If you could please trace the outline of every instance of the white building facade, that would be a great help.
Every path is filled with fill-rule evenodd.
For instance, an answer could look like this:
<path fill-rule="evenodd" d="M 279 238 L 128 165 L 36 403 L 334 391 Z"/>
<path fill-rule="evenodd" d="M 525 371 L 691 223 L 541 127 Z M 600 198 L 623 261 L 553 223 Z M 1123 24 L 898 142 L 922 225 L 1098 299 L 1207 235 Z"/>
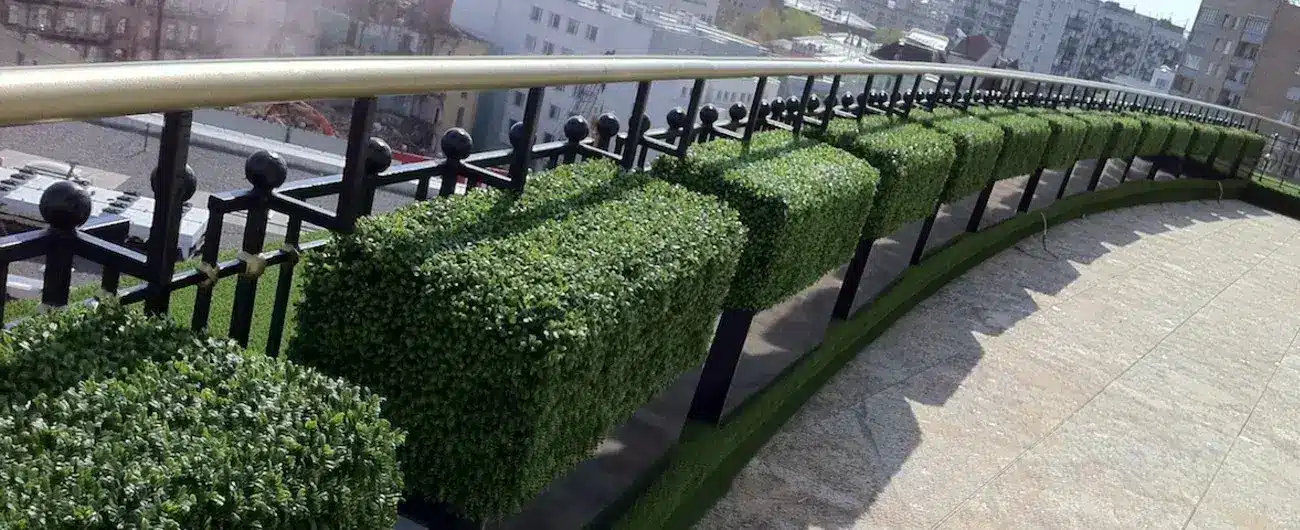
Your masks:
<path fill-rule="evenodd" d="M 660 6 L 628 1 L 624 3 L 564 0 L 476 0 L 453 4 L 452 22 L 495 45 L 506 55 L 662 55 L 761 56 L 767 52 L 756 43 L 718 30 L 694 13 L 667 10 Z M 571 115 L 582 115 L 591 120 L 604 112 L 612 112 L 622 120 L 625 132 L 636 93 L 636 85 L 632 83 L 552 87 L 545 90 L 536 141 L 563 140 L 563 124 Z M 692 80 L 654 82 L 647 104 L 647 114 L 653 127 L 664 127 L 666 114 L 673 108 L 688 106 Z M 703 101 L 720 106 L 752 101 L 756 80 L 751 79 L 709 81 Z M 521 88 L 507 93 L 501 131 L 503 141 L 512 125 L 523 120 L 527 89 Z M 777 83 L 769 82 L 767 94 L 776 95 Z"/>
<path fill-rule="evenodd" d="M 1146 80 L 1161 66 L 1175 65 L 1184 46 L 1183 29 L 1167 21 L 1156 19 L 1122 7 L 1113 2 L 1093 0 L 1021 0 L 1003 56 L 1018 61 L 1021 70 L 1093 79 L 1124 76 Z"/>

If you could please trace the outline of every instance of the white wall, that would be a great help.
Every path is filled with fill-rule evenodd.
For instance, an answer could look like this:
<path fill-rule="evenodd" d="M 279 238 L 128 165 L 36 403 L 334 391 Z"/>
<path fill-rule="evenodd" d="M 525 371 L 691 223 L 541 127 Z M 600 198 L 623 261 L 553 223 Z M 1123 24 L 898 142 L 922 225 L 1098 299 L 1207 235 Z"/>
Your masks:
<path fill-rule="evenodd" d="M 1067 0 L 1021 0 L 1004 54 L 1007 59 L 1019 59 L 1021 70 L 1042 73 L 1050 73 L 1064 34 L 1065 22 L 1076 7 L 1074 2 Z"/>

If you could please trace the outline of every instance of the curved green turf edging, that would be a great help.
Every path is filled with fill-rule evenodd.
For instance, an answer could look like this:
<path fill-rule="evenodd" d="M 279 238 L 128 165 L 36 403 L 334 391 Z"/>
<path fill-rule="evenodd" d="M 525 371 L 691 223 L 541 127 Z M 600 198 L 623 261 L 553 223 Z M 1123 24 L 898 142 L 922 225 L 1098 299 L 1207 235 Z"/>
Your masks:
<path fill-rule="evenodd" d="M 1248 181 L 1176 180 L 1172 181 L 1132 181 L 1110 189 L 1068 197 L 1028 215 L 1020 215 L 979 232 L 961 236 L 906 271 L 881 297 L 847 321 L 831 327 L 822 344 L 785 370 L 772 384 L 737 408 L 719 428 L 691 423 L 659 466 L 664 470 L 636 491 L 636 498 L 618 504 L 626 511 L 603 520 L 616 519 L 610 527 L 621 529 L 684 529 L 696 522 L 729 489 L 731 481 L 773 434 L 779 430 L 796 411 L 865 346 L 907 312 L 949 282 L 990 257 L 1041 231 L 1044 217 L 1051 226 L 1092 213 L 1151 203 L 1242 197 L 1251 185 Z"/>

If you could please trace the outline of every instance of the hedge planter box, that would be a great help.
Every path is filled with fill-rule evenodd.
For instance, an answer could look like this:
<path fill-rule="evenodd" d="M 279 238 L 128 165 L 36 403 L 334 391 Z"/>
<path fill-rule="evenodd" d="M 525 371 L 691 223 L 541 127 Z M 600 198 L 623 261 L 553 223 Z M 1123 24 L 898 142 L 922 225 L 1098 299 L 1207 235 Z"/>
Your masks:
<path fill-rule="evenodd" d="M 703 358 L 746 237 L 737 213 L 713 198 L 637 174 L 622 174 L 614 164 L 604 161 L 567 165 L 533 176 L 525 193 L 480 189 L 464 195 L 414 204 L 390 214 L 362 219 L 353 235 L 343 235 L 306 261 L 297 335 L 289 349 L 289 357 L 370 388 L 386 398 L 385 415 L 409 433 L 399 455 L 409 492 L 430 501 L 447 503 L 466 518 L 489 521 L 511 513 L 591 453 L 605 433 Z"/>
<path fill-rule="evenodd" d="M 1133 117 L 1114 113 L 1103 113 L 1105 117 L 1111 119 L 1113 124 L 1112 134 L 1104 152 L 1111 158 L 1119 158 L 1126 159 L 1135 156 L 1144 131 L 1143 122 Z"/>
<path fill-rule="evenodd" d="M 1142 131 L 1135 150 L 1135 156 L 1146 157 L 1161 155 L 1170 136 L 1173 120 L 1166 117 L 1138 112 L 1124 114 L 1141 122 Z"/>
<path fill-rule="evenodd" d="M 715 141 L 697 145 L 686 158 L 660 157 L 652 170 L 655 176 L 719 198 L 739 212 L 748 232 L 748 239 L 725 305 L 729 309 L 759 310 L 770 307 L 804 289 L 849 259 L 858 241 L 880 179 L 876 169 L 838 149 L 809 139 L 794 140 L 788 131 L 772 131 L 754 134 L 749 153 L 742 154 L 740 141 Z"/>
<path fill-rule="evenodd" d="M 1051 135 L 1042 156 L 1041 167 L 1059 170 L 1067 169 L 1075 164 L 1079 158 L 1078 154 L 1088 133 L 1089 124 L 1077 118 L 1048 109 L 1038 108 L 1026 108 L 1021 111 L 1027 115 L 1046 121 L 1051 129 Z"/>
<path fill-rule="evenodd" d="M 1221 133 L 1219 128 L 1208 124 L 1192 122 L 1193 133 L 1187 149 L 1187 157 L 1202 163 L 1206 163 L 1215 153 Z"/>
<path fill-rule="evenodd" d="M 1078 119 L 1087 124 L 1087 131 L 1081 144 L 1077 156 L 1078 160 L 1092 160 L 1102 158 L 1105 154 L 1105 149 L 1113 134 L 1114 124 L 1113 120 L 1106 116 L 1087 110 L 1075 108 L 1063 109 L 1061 113 Z"/>
<path fill-rule="evenodd" d="M 1041 166 L 1043 154 L 1046 152 L 1051 134 L 1051 126 L 1045 121 L 1010 109 L 998 107 L 970 107 L 970 113 L 1002 128 L 1004 132 L 1004 145 L 995 168 L 991 176 L 995 181 L 1032 173 Z"/>
<path fill-rule="evenodd" d="M 873 240 L 891 234 L 910 222 L 928 217 L 933 214 L 945 189 L 949 174 L 957 155 L 954 141 L 947 136 L 916 123 L 899 125 L 883 117 L 867 117 L 860 122 L 848 119 L 833 121 L 823 135 L 824 140 L 866 161 L 880 172 L 880 184 L 870 213 L 861 232 L 862 239 Z"/>
<path fill-rule="evenodd" d="M 108 304 L 92 309 L 83 307 L 32 318 L 6 334 L 0 352 L 0 406 L 0 528 L 393 528 L 402 487 L 395 454 L 402 437 L 380 417 L 380 400 L 370 393 L 299 366 L 244 351 L 232 342 L 202 337 L 174 325 Z"/>
<path fill-rule="evenodd" d="M 952 139 L 956 149 L 956 157 L 944 190 L 939 199 L 941 203 L 951 204 L 980 191 L 986 186 L 1002 151 L 1004 132 L 998 126 L 951 108 L 936 108 L 931 112 L 913 111 L 911 118 Z"/>

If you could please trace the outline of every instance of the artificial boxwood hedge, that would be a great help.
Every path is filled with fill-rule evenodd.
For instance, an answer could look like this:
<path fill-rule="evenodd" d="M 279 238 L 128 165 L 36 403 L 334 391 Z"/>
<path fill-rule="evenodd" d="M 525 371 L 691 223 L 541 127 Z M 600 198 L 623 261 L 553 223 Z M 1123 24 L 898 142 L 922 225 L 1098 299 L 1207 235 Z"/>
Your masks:
<path fill-rule="evenodd" d="M 1267 139 L 1263 135 L 1243 130 L 1246 134 L 1242 147 L 1242 159 L 1236 176 L 1243 178 L 1250 178 L 1252 172 L 1260 161 L 1267 143 Z"/>
<path fill-rule="evenodd" d="M 288 357 L 365 386 L 387 398 L 383 414 L 409 434 L 398 454 L 409 493 L 450 504 L 464 516 L 486 521 L 514 511 L 560 475 L 588 457 L 605 433 L 687 370 L 702 362 L 746 236 L 738 214 L 717 200 L 639 173 L 623 174 L 609 161 L 564 165 L 533 177 L 526 192 L 481 189 L 360 220 L 354 234 L 342 235 L 306 260 L 297 334 L 289 346 Z"/>
<path fill-rule="evenodd" d="M 303 367 L 242 350 L 234 342 L 203 337 L 173 324 L 107 303 L 93 309 L 84 306 L 33 317 L 4 334 L 0 348 L 0 528 L 314 528 L 365 529 L 394 527 L 401 489 L 395 453 L 402 436 L 380 417 L 380 401 L 375 395 Z"/>
<path fill-rule="evenodd" d="M 1042 153 L 1041 167 L 1062 170 L 1075 164 L 1079 158 L 1078 154 L 1087 135 L 1089 127 L 1087 123 L 1069 115 L 1042 108 L 1027 108 L 1022 110 L 1025 114 L 1047 121 L 1051 129 L 1051 134 L 1046 146 L 1046 150 Z"/>
<path fill-rule="evenodd" d="M 1162 153 L 1168 140 L 1173 122 L 1167 117 L 1139 112 L 1127 113 L 1127 115 L 1141 122 L 1142 130 L 1134 154 L 1142 157 L 1155 156 Z"/>
<path fill-rule="evenodd" d="M 1186 153 L 1187 157 L 1202 163 L 1208 162 L 1216 150 L 1221 133 L 1219 128 L 1213 125 L 1193 122 L 1193 133 Z"/>
<path fill-rule="evenodd" d="M 950 137 L 955 144 L 956 156 L 943 192 L 940 197 L 939 203 L 953 203 L 981 190 L 987 185 L 1002 149 L 1003 133 L 1000 127 L 951 108 L 935 108 L 932 112 L 912 111 L 912 119 Z"/>
<path fill-rule="evenodd" d="M 1162 150 L 1161 154 L 1168 156 L 1176 156 L 1180 157 L 1186 155 L 1195 130 L 1192 122 L 1172 118 L 1168 118 L 1171 126 L 1168 138 Z"/>
<path fill-rule="evenodd" d="M 1126 159 L 1135 156 L 1144 129 L 1142 121 L 1127 115 L 1106 112 L 1105 116 L 1112 120 L 1112 133 L 1104 151 L 1110 158 L 1122 158 Z"/>
<path fill-rule="evenodd" d="M 748 239 L 725 304 L 727 308 L 759 310 L 772 306 L 809 286 L 850 258 L 858 241 L 880 178 L 876 169 L 838 149 L 806 138 L 795 141 L 787 131 L 771 131 L 754 134 L 749 152 L 742 155 L 739 141 L 715 141 L 696 146 L 686 158 L 660 157 L 652 168 L 655 176 L 698 192 L 716 196 L 738 211 L 748 231 Z"/>
<path fill-rule="evenodd" d="M 951 138 L 915 123 L 897 124 L 884 117 L 869 117 L 862 120 L 833 120 L 825 131 L 816 133 L 827 142 L 841 148 L 866 161 L 880 172 L 880 184 L 872 207 L 861 232 L 862 238 L 872 240 L 891 234 L 909 222 L 925 218 L 933 214 L 944 191 L 952 165 L 956 158 L 956 146 Z"/>
<path fill-rule="evenodd" d="M 1079 160 L 1089 160 L 1098 159 L 1106 155 L 1105 149 L 1113 133 L 1114 123 L 1110 117 L 1092 111 L 1079 108 L 1065 108 L 1060 112 L 1080 120 L 1087 124 L 1087 131 L 1082 142 L 1077 156 Z"/>
<path fill-rule="evenodd" d="M 971 107 L 968 112 L 1002 128 L 1005 134 L 1003 148 L 991 177 L 995 180 L 1010 178 L 1031 173 L 1041 167 L 1042 157 L 1047 149 L 1052 130 L 1048 122 L 1014 110 L 1000 107 Z"/>

